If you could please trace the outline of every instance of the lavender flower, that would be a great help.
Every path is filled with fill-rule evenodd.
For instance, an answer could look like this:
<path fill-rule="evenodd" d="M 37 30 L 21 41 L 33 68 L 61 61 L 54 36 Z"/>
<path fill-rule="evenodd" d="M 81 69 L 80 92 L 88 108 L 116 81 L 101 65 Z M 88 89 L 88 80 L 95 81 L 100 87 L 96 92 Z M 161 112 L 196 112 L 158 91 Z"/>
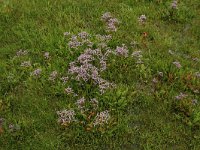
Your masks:
<path fill-rule="evenodd" d="M 69 41 L 68 46 L 71 48 L 76 48 L 82 45 L 82 43 L 78 41 L 78 40 L 77 36 L 73 35 L 72 34 L 71 41 Z"/>
<path fill-rule="evenodd" d="M 58 122 L 59 123 L 62 125 L 67 125 L 71 123 L 76 121 L 75 116 L 76 115 L 74 110 L 70 109 L 71 110 L 67 110 L 57 111 L 58 117 L 59 115 Z"/>
<path fill-rule="evenodd" d="M 39 67 L 38 69 L 34 70 L 31 74 L 33 76 L 40 76 L 42 71 Z"/>
<path fill-rule="evenodd" d="M 61 79 L 64 84 L 68 81 L 69 77 L 62 77 Z"/>
<path fill-rule="evenodd" d="M 65 92 L 67 95 L 72 94 L 74 93 L 73 89 L 69 87 L 65 89 Z"/>
<path fill-rule="evenodd" d="M 84 31 L 84 32 L 79 33 L 78 36 L 83 40 L 87 39 L 89 36 L 89 34 L 88 33 Z"/>
<path fill-rule="evenodd" d="M 45 59 L 49 59 L 50 58 L 49 53 L 50 52 L 45 52 L 44 55 Z"/>
<path fill-rule="evenodd" d="M 95 109 L 98 107 L 98 103 L 99 103 L 97 99 L 95 98 L 94 98 L 90 100 L 91 103 Z"/>
<path fill-rule="evenodd" d="M 139 22 L 143 24 L 145 23 L 147 19 L 145 15 L 141 15 L 138 19 Z"/>
<path fill-rule="evenodd" d="M 119 55 L 123 56 L 128 57 L 128 50 L 126 46 L 124 45 L 126 44 L 122 44 L 122 47 L 117 46 L 116 50 L 115 51 L 117 55 Z"/>
<path fill-rule="evenodd" d="M 188 95 L 181 93 L 177 96 L 174 97 L 178 100 L 181 100 L 187 97 Z"/>
<path fill-rule="evenodd" d="M 76 48 L 80 46 L 81 46 L 81 42 L 77 41 L 69 41 L 68 46 L 71 48 Z"/>
<path fill-rule="evenodd" d="M 86 63 L 93 61 L 94 59 L 92 56 L 92 55 L 84 53 L 82 54 L 78 57 L 78 61 L 83 64 Z"/>
<path fill-rule="evenodd" d="M 102 60 L 101 59 L 100 64 L 101 68 L 100 69 L 101 72 L 105 70 L 106 70 L 107 66 L 106 61 Z"/>
<path fill-rule="evenodd" d="M 119 21 L 115 18 L 111 18 L 110 20 L 109 18 L 107 25 L 108 31 L 112 31 L 116 32 L 117 30 L 116 25 L 120 24 L 119 23 Z"/>
<path fill-rule="evenodd" d="M 108 31 L 115 31 L 113 32 L 117 31 L 117 29 L 116 25 L 120 24 L 119 23 L 119 21 L 115 18 L 113 18 L 109 12 L 106 13 L 101 16 L 103 17 L 101 17 L 104 22 L 106 22 Z"/>
<path fill-rule="evenodd" d="M 97 39 L 98 39 L 103 42 L 106 42 L 112 39 L 112 36 L 110 35 L 102 35 L 98 34 L 97 36 L 96 34 Z"/>
<path fill-rule="evenodd" d="M 85 98 L 83 96 L 81 99 L 77 100 L 76 105 L 78 106 L 78 110 L 79 109 L 83 112 L 85 110 L 83 110 L 85 102 Z"/>
<path fill-rule="evenodd" d="M 100 76 L 99 77 L 99 73 L 97 69 L 93 69 L 92 71 L 91 78 L 96 81 L 97 80 L 98 80 Z"/>
<path fill-rule="evenodd" d="M 109 82 L 104 79 L 99 77 L 100 78 L 97 78 L 96 82 L 98 83 L 100 90 L 100 91 L 102 95 L 105 91 L 106 89 L 116 86 L 114 84 Z"/>
<path fill-rule="evenodd" d="M 101 125 L 99 126 L 106 124 L 104 123 L 108 123 L 109 118 L 110 120 L 110 115 L 108 110 L 98 113 L 96 117 L 95 116 L 95 120 L 93 124 L 94 126 Z"/>
<path fill-rule="evenodd" d="M 87 46 L 91 48 L 92 46 L 93 48 L 93 42 L 89 41 L 90 40 L 85 40 L 84 42 Z"/>
<path fill-rule="evenodd" d="M 180 63 L 181 62 L 176 61 L 172 63 L 176 66 L 176 67 L 180 69 L 182 67 Z"/>
<path fill-rule="evenodd" d="M 56 78 L 58 74 L 58 72 L 57 71 L 53 71 L 50 75 L 49 79 L 50 81 L 54 81 Z"/>
<path fill-rule="evenodd" d="M 109 12 L 107 12 L 103 14 L 101 18 L 103 21 L 106 21 L 110 19 L 111 17 L 112 19 L 111 13 Z"/>
<path fill-rule="evenodd" d="M 25 61 L 21 63 L 21 67 L 30 67 L 31 66 L 31 62 L 29 61 Z"/>

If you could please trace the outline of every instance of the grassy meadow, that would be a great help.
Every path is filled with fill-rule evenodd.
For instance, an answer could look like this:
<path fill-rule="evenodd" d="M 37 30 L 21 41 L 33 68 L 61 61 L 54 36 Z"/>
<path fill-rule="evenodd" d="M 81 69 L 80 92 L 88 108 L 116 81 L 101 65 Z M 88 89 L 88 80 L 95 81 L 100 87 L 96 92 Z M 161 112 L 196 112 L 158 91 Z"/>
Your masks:
<path fill-rule="evenodd" d="M 0 149 L 5 150 L 53 150 L 57 149 L 62 150 L 67 149 L 96 150 L 116 150 L 120 149 L 127 150 L 200 150 L 200 144 L 200 20 L 200 5 L 199 0 L 180 0 L 176 1 L 170 0 L 0 0 Z"/>

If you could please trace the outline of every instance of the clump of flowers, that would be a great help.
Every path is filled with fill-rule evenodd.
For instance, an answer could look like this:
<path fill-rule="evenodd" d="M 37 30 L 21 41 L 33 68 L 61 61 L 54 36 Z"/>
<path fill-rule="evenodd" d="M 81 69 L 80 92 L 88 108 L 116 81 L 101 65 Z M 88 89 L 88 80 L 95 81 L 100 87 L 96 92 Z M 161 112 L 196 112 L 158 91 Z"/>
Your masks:
<path fill-rule="evenodd" d="M 105 80 L 100 77 L 100 72 L 106 69 L 106 60 L 107 56 L 111 53 L 108 49 L 104 54 L 101 49 L 97 49 L 93 50 L 89 48 L 90 49 L 86 49 L 84 53 L 79 56 L 75 61 L 70 63 L 68 72 L 73 75 L 75 75 L 75 79 L 78 81 L 82 80 L 86 82 L 91 79 L 92 79 L 94 84 L 98 84 L 101 92 L 102 93 L 108 88 L 112 86 L 113 84 Z M 98 68 L 95 66 L 94 66 L 92 62 L 95 61 L 95 60 L 100 62 L 100 68 Z"/>
<path fill-rule="evenodd" d="M 128 50 L 126 46 L 124 45 L 126 44 L 122 44 L 122 47 L 117 46 L 116 51 L 115 49 L 116 54 L 121 56 L 128 57 Z"/>
<path fill-rule="evenodd" d="M 71 110 L 67 110 L 57 111 L 58 117 L 59 115 L 58 122 L 59 123 L 62 125 L 66 125 L 65 126 L 70 124 L 71 123 L 76 121 L 75 116 L 76 115 L 74 110 L 70 109 Z"/>
<path fill-rule="evenodd" d="M 145 15 L 141 15 L 138 19 L 139 22 L 143 24 L 145 23 L 147 19 Z"/>
<path fill-rule="evenodd" d="M 97 39 L 98 39 L 102 42 L 106 42 L 112 39 L 112 36 L 110 35 L 102 35 L 98 34 L 96 35 Z"/>
<path fill-rule="evenodd" d="M 111 17 L 113 16 L 109 13 L 111 12 L 107 12 L 103 14 L 101 18 L 106 24 L 107 26 L 108 31 L 115 32 L 117 31 L 117 27 L 116 27 L 119 23 L 118 19 Z"/>
<path fill-rule="evenodd" d="M 108 123 L 109 119 L 111 118 L 108 110 L 105 110 L 105 111 L 98 113 L 95 118 L 93 125 L 95 126 L 100 125 L 101 126 Z"/>
<path fill-rule="evenodd" d="M 71 48 L 79 48 L 77 47 L 82 46 L 82 43 L 79 41 L 77 36 L 73 35 L 72 34 L 71 41 L 69 41 L 68 46 Z"/>
<path fill-rule="evenodd" d="M 82 40 L 86 40 L 89 36 L 89 34 L 87 32 L 83 31 L 84 32 L 80 32 L 78 35 Z"/>
<path fill-rule="evenodd" d="M 69 77 L 62 77 L 60 78 L 64 85 L 67 81 L 68 81 Z"/>
<path fill-rule="evenodd" d="M 57 77 L 58 76 L 58 72 L 57 71 L 53 71 L 50 75 L 49 79 L 50 81 L 54 81 Z"/>
<path fill-rule="evenodd" d="M 31 66 L 31 62 L 29 61 L 26 61 L 22 62 L 20 66 L 23 67 L 30 67 Z"/>
<path fill-rule="evenodd" d="M 85 99 L 83 96 L 81 99 L 77 100 L 76 105 L 79 107 L 77 108 L 81 110 L 81 112 L 85 111 L 82 109 L 84 109 Z"/>
<path fill-rule="evenodd" d="M 134 60 L 135 59 L 137 64 L 142 64 L 144 62 L 140 59 L 143 57 L 141 53 L 143 52 L 141 51 L 134 51 L 131 55 L 133 58 L 134 56 Z"/>
<path fill-rule="evenodd" d="M 172 63 L 179 69 L 182 67 L 180 63 L 181 62 L 176 61 Z"/>
<path fill-rule="evenodd" d="M 42 69 L 39 68 L 35 70 L 30 74 L 33 76 L 37 77 L 41 75 Z"/>
<path fill-rule="evenodd" d="M 96 109 L 98 107 L 98 103 L 99 103 L 97 99 L 96 98 L 92 98 L 90 101 L 94 109 Z"/>
<path fill-rule="evenodd" d="M 108 47 L 108 42 L 112 39 L 112 35 L 96 35 L 95 37 L 98 43 L 94 43 L 89 40 L 90 35 L 84 31 L 76 35 L 72 35 L 68 43 L 69 47 L 77 49 L 81 46 L 85 46 L 90 47 L 85 49 L 83 53 L 81 53 L 73 62 L 69 63 L 68 74 L 70 77 L 70 79 L 74 79 L 81 82 L 89 82 L 93 84 L 98 86 L 100 93 L 102 94 L 109 88 L 115 87 L 115 84 L 109 82 L 101 77 L 101 72 L 107 70 L 107 59 L 110 54 L 113 54 L 125 57 L 128 57 L 128 48 L 123 44 L 115 49 L 114 50 Z M 83 97 L 75 102 L 77 109 L 71 110 L 65 110 L 58 113 L 60 117 L 58 122 L 62 124 L 68 124 L 74 121 L 70 121 L 75 119 L 75 114 L 74 110 L 76 110 L 76 113 L 83 116 L 77 121 L 86 123 L 86 127 L 91 125 L 96 126 L 101 126 L 107 123 L 110 119 L 110 115 L 108 110 L 97 113 L 99 103 L 97 99 L 93 98 L 88 100 Z M 102 19 L 107 25 L 108 31 L 116 31 L 117 27 L 116 26 L 120 23 L 117 19 L 112 17 L 109 12 L 102 15 Z M 73 88 L 69 87 L 65 89 L 65 93 L 69 95 L 70 94 L 74 94 Z M 65 84 L 68 80 L 68 77 L 62 77 L 61 79 Z M 91 48 L 95 44 L 96 48 Z M 66 34 L 67 36 L 70 34 Z"/>

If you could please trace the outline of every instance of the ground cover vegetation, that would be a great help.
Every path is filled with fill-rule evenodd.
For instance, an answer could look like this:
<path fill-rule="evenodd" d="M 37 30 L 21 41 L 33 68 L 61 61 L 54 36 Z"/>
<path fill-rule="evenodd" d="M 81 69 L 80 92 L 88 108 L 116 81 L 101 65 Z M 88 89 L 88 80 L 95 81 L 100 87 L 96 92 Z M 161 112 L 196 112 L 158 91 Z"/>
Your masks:
<path fill-rule="evenodd" d="M 200 149 L 200 69 L 200 4 L 198 0 L 167 1 L 157 0 L 102 0 L 98 1 L 90 0 L 55 0 L 25 0 L 21 1 L 15 0 L 1 0 L 0 5 L 0 103 L 0 149 L 127 149 Z"/>

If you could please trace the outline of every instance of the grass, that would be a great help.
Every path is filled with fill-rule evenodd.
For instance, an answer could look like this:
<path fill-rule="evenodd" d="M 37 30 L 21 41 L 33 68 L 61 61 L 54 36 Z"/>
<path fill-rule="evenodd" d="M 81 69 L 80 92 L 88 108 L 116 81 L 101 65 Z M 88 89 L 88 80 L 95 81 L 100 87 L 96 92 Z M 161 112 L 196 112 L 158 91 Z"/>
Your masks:
<path fill-rule="evenodd" d="M 0 125 L 0 149 L 127 149 L 200 149 L 200 108 L 199 104 L 200 80 L 197 75 L 200 67 L 200 31 L 199 27 L 200 21 L 200 5 L 198 0 L 187 1 L 187 0 L 178 1 L 178 10 L 170 8 L 171 1 L 154 0 L 103 0 L 97 1 L 87 0 L 47 1 L 35 0 L 30 1 L 4 0 L 0 2 L 0 37 L 1 41 L 0 48 L 0 117 L 5 119 Z M 104 12 L 109 12 L 120 21 L 117 32 L 112 32 L 112 39 L 107 44 L 113 49 L 124 44 L 128 47 L 129 53 L 128 58 L 115 55 L 108 56 L 107 68 L 101 75 L 103 79 L 115 83 L 117 87 L 106 90 L 104 94 L 100 94 L 98 87 L 89 82 L 78 82 L 72 79 L 64 86 L 58 78 L 52 83 L 48 79 L 52 71 L 56 70 L 60 76 L 66 76 L 70 61 L 75 61 L 85 48 L 71 49 L 67 46 L 69 41 L 63 34 L 65 31 L 75 34 L 85 31 L 91 35 L 96 48 L 99 42 L 94 38 L 96 34 L 106 35 L 106 24 L 100 19 Z M 83 96 L 87 99 L 95 98 L 100 102 L 96 114 L 108 109 L 111 117 L 107 125 L 93 128 L 92 123 L 95 118 L 86 120 L 89 114 L 85 116 L 78 112 L 75 104 L 76 100 Z M 73 123 L 62 126 L 57 122 L 58 118 L 57 111 L 71 108 L 76 110 L 78 119 L 82 120 L 85 124 Z M 142 51 L 142 58 L 143 64 L 137 64 L 131 53 L 138 50 Z M 78 94 L 78 98 L 67 94 L 63 90 L 69 86 Z M 42 69 L 41 77 L 37 78 L 31 77 L 30 73 L 38 68 Z M 18 49 L 28 50 L 28 56 L 15 57 Z M 138 21 L 138 17 L 143 14 L 148 18 L 143 26 Z M 31 61 L 32 67 L 24 68 L 20 66 L 23 61 Z M 179 100 L 174 98 L 181 93 L 189 95 Z M 178 69 L 172 62 L 179 61 L 182 67 Z M 47 61 L 44 57 L 44 52 L 49 52 L 50 57 Z M 192 103 L 193 99 L 197 99 L 197 105 Z M 169 54 L 168 50 L 172 50 L 173 54 Z M 157 73 L 162 71 L 163 77 Z"/>

